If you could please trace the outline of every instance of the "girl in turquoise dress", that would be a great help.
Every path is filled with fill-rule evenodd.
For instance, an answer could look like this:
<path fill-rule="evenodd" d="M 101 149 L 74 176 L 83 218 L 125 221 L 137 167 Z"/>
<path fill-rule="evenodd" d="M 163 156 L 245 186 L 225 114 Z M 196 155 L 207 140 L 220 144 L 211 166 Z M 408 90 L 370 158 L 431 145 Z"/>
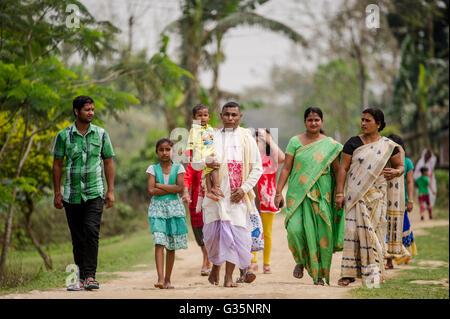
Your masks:
<path fill-rule="evenodd" d="M 158 141 L 156 145 L 156 150 L 157 154 L 160 159 L 160 163 L 155 165 L 150 165 L 147 170 L 148 178 L 148 189 L 151 200 L 148 211 L 150 226 L 155 247 L 155 260 L 158 277 L 158 281 L 153 285 L 157 288 L 166 289 L 174 288 L 171 284 L 170 280 L 175 258 L 175 250 L 187 248 L 187 235 L 188 231 L 186 223 L 185 210 L 179 194 L 183 192 L 184 185 L 183 176 L 185 172 L 184 167 L 180 164 L 173 163 L 171 159 L 172 153 L 173 142 L 167 138 L 163 138 Z M 164 248 L 166 251 L 166 264 L 165 269 L 166 273 L 164 275 Z"/>

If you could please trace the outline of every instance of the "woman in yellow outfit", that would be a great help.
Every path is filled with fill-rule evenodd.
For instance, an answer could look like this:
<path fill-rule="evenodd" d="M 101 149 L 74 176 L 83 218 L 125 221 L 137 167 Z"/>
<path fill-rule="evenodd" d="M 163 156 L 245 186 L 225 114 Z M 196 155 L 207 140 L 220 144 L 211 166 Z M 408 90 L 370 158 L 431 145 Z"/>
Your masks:
<path fill-rule="evenodd" d="M 283 152 L 272 139 L 269 130 L 259 129 L 256 133 L 256 139 L 260 151 L 263 167 L 263 173 L 255 189 L 256 199 L 256 204 L 261 216 L 263 227 L 264 244 L 263 255 L 264 259 L 263 272 L 265 274 L 271 274 L 270 263 L 270 259 L 272 243 L 272 228 L 274 216 L 279 212 L 274 203 L 276 190 L 276 176 L 278 165 L 284 162 L 285 156 Z M 257 251 L 251 253 L 255 256 L 254 257 L 248 270 L 257 271 L 258 267 L 257 260 Z"/>

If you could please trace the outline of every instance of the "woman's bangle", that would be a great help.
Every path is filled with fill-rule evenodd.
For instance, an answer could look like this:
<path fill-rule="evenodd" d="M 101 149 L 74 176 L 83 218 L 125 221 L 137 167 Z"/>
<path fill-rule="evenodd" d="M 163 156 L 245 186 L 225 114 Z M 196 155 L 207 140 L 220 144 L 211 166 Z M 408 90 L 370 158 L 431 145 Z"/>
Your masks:
<path fill-rule="evenodd" d="M 342 193 L 339 193 L 335 194 L 335 197 L 344 197 L 344 194 Z"/>
<path fill-rule="evenodd" d="M 411 200 L 408 200 L 407 203 L 415 203 Z"/>
<path fill-rule="evenodd" d="M 281 192 L 280 194 L 275 194 L 275 197 L 282 196 Z"/>

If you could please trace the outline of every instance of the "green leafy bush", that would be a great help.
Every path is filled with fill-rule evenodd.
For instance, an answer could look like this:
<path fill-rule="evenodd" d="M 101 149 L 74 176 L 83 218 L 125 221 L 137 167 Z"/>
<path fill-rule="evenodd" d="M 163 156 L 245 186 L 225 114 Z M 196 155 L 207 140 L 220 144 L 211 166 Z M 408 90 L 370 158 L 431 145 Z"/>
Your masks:
<path fill-rule="evenodd" d="M 434 171 L 436 180 L 437 188 L 437 192 L 436 205 L 439 207 L 448 209 L 449 205 L 449 171 L 447 170 L 442 169 L 438 169 Z"/>

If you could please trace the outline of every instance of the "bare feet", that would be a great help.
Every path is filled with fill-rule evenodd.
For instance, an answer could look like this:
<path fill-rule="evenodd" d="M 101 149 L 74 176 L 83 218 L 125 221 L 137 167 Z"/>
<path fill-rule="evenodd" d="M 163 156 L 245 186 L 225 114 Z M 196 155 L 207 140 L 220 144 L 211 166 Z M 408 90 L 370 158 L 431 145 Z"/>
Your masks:
<path fill-rule="evenodd" d="M 234 283 L 232 280 L 228 280 L 224 279 L 224 287 L 232 288 L 239 287 L 238 284 Z"/>
<path fill-rule="evenodd" d="M 174 286 L 171 285 L 170 281 L 165 281 L 163 287 L 165 289 L 174 289 Z"/>
<path fill-rule="evenodd" d="M 219 273 L 217 267 L 213 265 L 212 269 L 208 277 L 208 281 L 212 284 L 214 285 L 218 285 L 219 283 Z"/>
<path fill-rule="evenodd" d="M 164 289 L 164 281 L 160 280 L 158 282 L 154 284 L 154 287 L 157 288 Z"/>

